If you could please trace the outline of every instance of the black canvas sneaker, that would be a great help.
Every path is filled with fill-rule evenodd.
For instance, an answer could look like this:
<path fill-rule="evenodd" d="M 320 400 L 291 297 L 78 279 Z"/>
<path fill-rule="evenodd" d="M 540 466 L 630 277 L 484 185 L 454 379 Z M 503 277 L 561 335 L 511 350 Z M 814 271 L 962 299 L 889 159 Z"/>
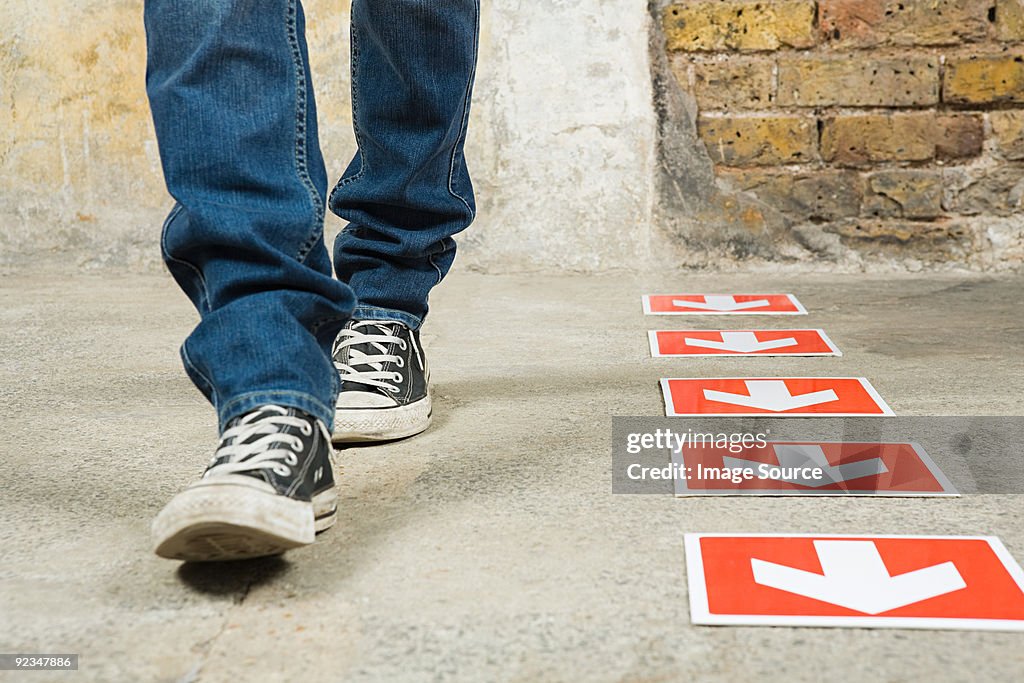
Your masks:
<path fill-rule="evenodd" d="M 332 356 L 342 384 L 336 407 L 333 441 L 338 442 L 383 441 L 411 436 L 426 429 L 431 419 L 431 402 L 428 388 L 429 372 L 419 339 L 419 333 L 400 322 L 384 321 L 352 321 L 348 322 L 335 340 Z"/>
<path fill-rule="evenodd" d="M 214 561 L 243 559 L 279 554 L 289 549 L 313 543 L 316 533 L 330 527 L 336 519 L 337 496 L 332 469 L 330 435 L 324 424 L 301 410 L 273 405 L 265 405 L 230 422 L 221 438 L 221 443 L 202 478 L 174 497 L 157 516 L 152 525 L 156 554 L 162 557 L 190 561 Z"/>

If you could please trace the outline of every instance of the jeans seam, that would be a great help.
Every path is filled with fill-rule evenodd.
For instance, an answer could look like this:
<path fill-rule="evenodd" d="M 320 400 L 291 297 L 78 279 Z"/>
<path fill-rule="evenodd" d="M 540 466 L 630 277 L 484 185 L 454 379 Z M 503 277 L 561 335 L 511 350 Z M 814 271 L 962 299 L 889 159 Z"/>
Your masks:
<path fill-rule="evenodd" d="M 449 194 L 463 203 L 467 210 L 471 221 L 475 218 L 476 213 L 467 200 L 454 190 L 454 176 L 456 159 L 460 142 L 463 142 L 467 131 L 471 96 L 474 84 L 477 64 L 475 56 L 478 50 L 479 23 L 480 19 L 479 2 L 474 2 L 474 21 L 475 27 L 473 44 L 474 62 L 464 93 L 461 119 L 459 133 L 453 146 L 449 163 L 449 171 L 447 187 Z M 437 273 L 436 286 L 443 280 L 444 274 L 435 261 L 436 255 L 432 253 L 427 260 Z M 454 242 L 450 236 L 442 240 L 442 249 L 441 254 L 448 250 L 444 241 Z"/>
<path fill-rule="evenodd" d="M 295 71 L 296 90 L 295 103 L 295 136 L 294 159 L 296 172 L 300 181 L 308 192 L 315 216 L 312 232 L 302 244 L 295 256 L 297 261 L 303 262 L 317 242 L 319 230 L 324 218 L 324 212 L 315 186 L 308 171 L 306 142 L 307 138 L 306 130 L 308 111 L 306 99 L 306 90 L 309 71 L 303 61 L 297 33 L 297 24 L 298 0 L 290 0 L 286 5 L 286 34 Z"/>
<path fill-rule="evenodd" d="M 452 150 L 450 161 L 448 184 L 448 190 L 451 195 L 461 201 L 468 210 L 471 221 L 475 216 L 475 212 L 464 197 L 455 192 L 453 185 L 455 162 L 460 142 L 467 132 L 470 102 L 477 65 L 476 57 L 474 61 L 464 94 L 462 119 L 458 136 Z M 478 42 L 480 14 L 479 9 L 479 0 L 474 3 L 475 12 L 474 17 L 475 29 L 473 44 L 474 57 L 478 51 Z"/>
<path fill-rule="evenodd" d="M 444 275 L 441 269 L 437 264 L 435 260 L 437 254 L 430 254 L 428 257 L 428 261 L 437 273 L 437 278 L 435 284 L 436 287 L 443 279 Z M 441 254 L 445 253 L 448 249 L 446 246 L 446 241 L 451 242 L 455 241 L 449 237 L 445 237 L 441 239 L 442 247 Z"/>
<path fill-rule="evenodd" d="M 208 376 L 202 371 L 198 367 L 192 360 L 187 350 L 187 341 L 182 344 L 180 352 L 183 361 L 191 372 L 205 383 L 215 408 L 219 405 L 218 396 L 215 386 Z"/>
<path fill-rule="evenodd" d="M 210 310 L 210 300 L 208 288 L 205 278 L 201 270 L 192 263 L 176 257 L 172 256 L 167 245 L 167 232 L 171 221 L 175 218 L 183 211 L 184 207 L 180 202 L 176 202 L 170 213 L 165 220 L 161 230 L 160 248 L 163 256 L 166 261 L 178 264 L 187 268 L 194 272 L 199 282 L 201 291 L 201 299 L 197 306 L 201 312 Z"/>
<path fill-rule="evenodd" d="M 363 148 L 362 137 L 358 122 L 359 118 L 358 114 L 359 110 L 358 83 L 357 67 L 359 59 L 358 31 L 351 16 L 356 10 L 353 6 L 350 10 L 350 55 L 351 104 L 350 108 L 352 117 L 354 137 L 359 151 L 360 167 L 356 174 L 348 178 L 340 178 L 331 192 L 330 202 L 333 202 L 334 197 L 338 190 L 360 179 L 365 174 L 365 158 L 361 152 Z M 359 0 L 353 0 L 353 4 Z"/>

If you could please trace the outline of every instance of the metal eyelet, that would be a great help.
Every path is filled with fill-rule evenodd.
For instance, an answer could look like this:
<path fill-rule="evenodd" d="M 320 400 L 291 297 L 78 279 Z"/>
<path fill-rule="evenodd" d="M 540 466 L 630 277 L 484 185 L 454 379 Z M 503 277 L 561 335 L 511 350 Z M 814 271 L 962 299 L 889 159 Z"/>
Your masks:
<path fill-rule="evenodd" d="M 394 381 L 400 383 L 404 380 L 404 378 L 402 374 L 397 372 L 395 373 L 394 374 Z"/>
<path fill-rule="evenodd" d="M 285 477 L 291 475 L 291 470 L 288 466 L 284 466 L 278 467 L 273 467 L 273 471 L 280 476 Z"/>
<path fill-rule="evenodd" d="M 405 366 L 405 362 L 403 357 L 398 357 L 398 359 L 396 362 L 396 366 L 400 368 L 404 368 Z"/>

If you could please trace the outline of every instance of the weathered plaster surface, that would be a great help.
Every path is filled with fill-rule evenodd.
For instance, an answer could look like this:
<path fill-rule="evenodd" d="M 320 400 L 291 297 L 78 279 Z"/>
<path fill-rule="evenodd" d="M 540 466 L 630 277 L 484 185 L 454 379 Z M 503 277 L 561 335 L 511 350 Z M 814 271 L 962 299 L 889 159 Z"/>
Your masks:
<path fill-rule="evenodd" d="M 483 2 L 480 65 L 467 154 L 477 184 L 479 221 L 461 239 L 460 266 L 493 271 L 532 269 L 594 270 L 635 265 L 650 252 L 655 123 L 647 58 L 648 18 L 644 5 L 628 0 L 553 0 L 540 5 L 510 0 Z M 15 262 L 42 253 L 63 254 L 82 265 L 123 264 L 149 267 L 158 261 L 156 235 L 171 202 L 165 192 L 144 89 L 145 51 L 141 3 L 136 0 L 11 0 L 0 8 L 0 261 Z M 309 0 L 306 4 L 310 50 L 319 105 L 322 143 L 331 176 L 339 176 L 354 150 L 349 111 L 348 0 Z M 328 235 L 341 227 L 338 219 L 328 215 Z"/>

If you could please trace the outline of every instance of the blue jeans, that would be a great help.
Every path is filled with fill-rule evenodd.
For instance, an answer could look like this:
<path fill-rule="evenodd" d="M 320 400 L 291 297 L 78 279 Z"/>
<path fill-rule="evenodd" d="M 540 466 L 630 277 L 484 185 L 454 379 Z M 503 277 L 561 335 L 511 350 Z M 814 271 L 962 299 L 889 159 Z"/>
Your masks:
<path fill-rule="evenodd" d="M 473 192 L 463 153 L 477 53 L 479 0 L 353 0 L 351 22 L 352 109 L 358 152 L 328 197 L 326 168 L 318 142 L 316 108 L 308 64 L 304 14 L 299 0 L 145 0 L 144 16 L 148 53 L 146 83 L 167 189 L 176 201 L 164 225 L 161 246 L 167 268 L 200 312 L 200 323 L 180 348 L 188 376 L 215 406 L 222 431 L 228 420 L 267 402 L 302 408 L 332 426 L 338 379 L 329 354 L 335 335 L 349 318 L 402 321 L 416 329 L 426 315 L 428 292 L 447 274 L 456 253 L 452 235 L 468 227 L 475 214 Z M 334 243 L 334 278 L 323 233 L 325 205 L 348 223 Z"/>

